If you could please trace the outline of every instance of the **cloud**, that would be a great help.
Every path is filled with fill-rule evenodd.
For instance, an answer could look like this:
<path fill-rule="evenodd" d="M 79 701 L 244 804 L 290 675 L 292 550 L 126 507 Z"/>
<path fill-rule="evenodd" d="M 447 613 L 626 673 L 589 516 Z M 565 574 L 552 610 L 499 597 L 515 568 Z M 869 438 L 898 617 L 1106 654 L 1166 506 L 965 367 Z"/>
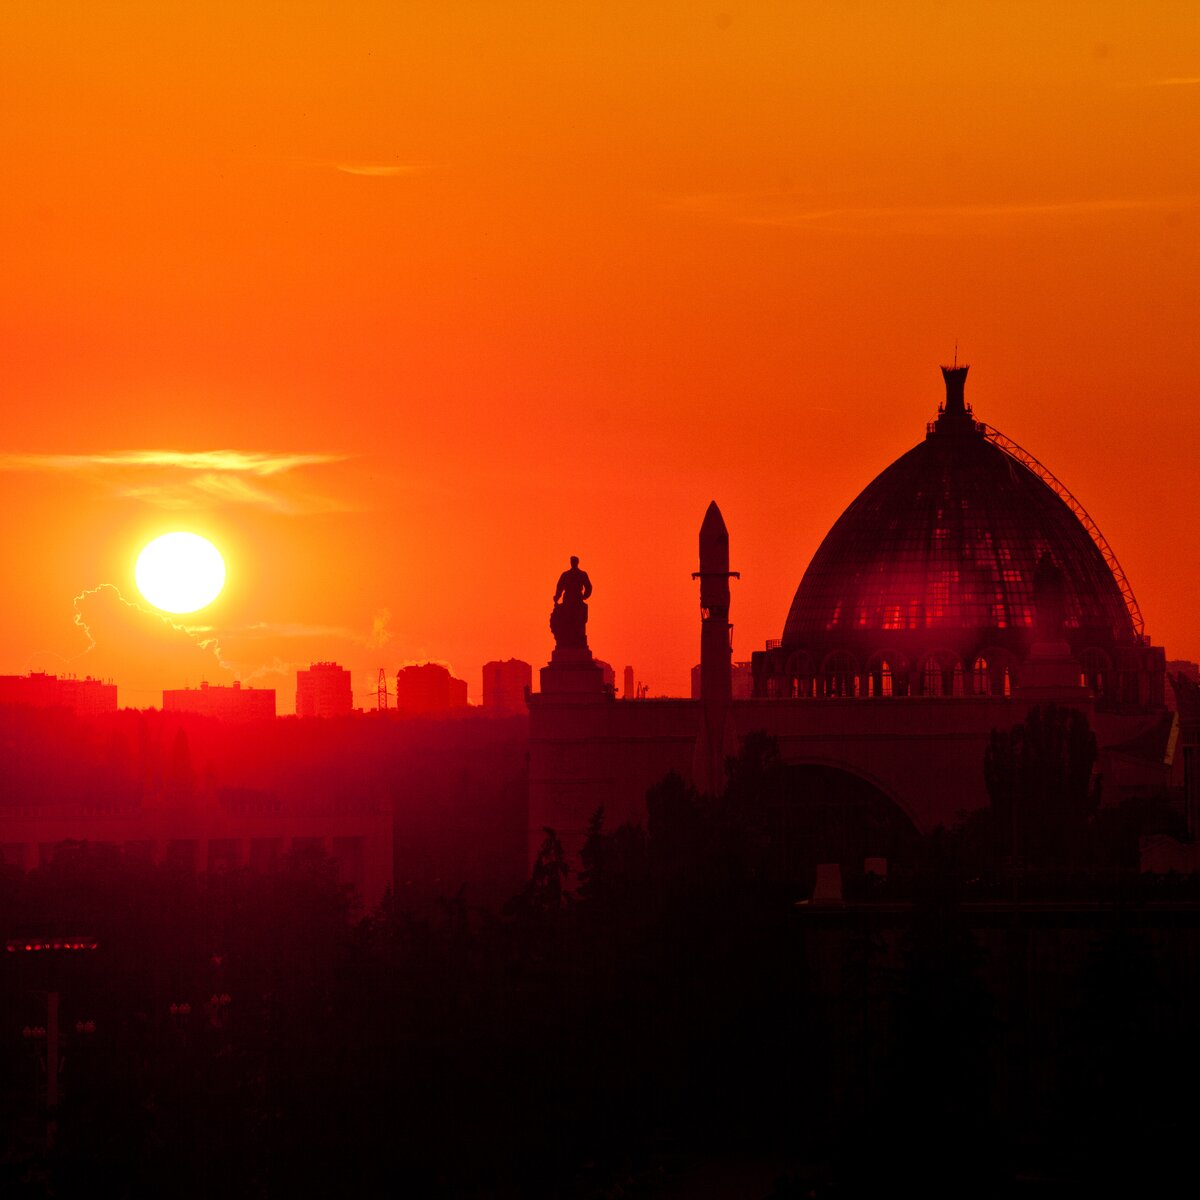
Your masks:
<path fill-rule="evenodd" d="M 453 676 L 457 677 L 455 670 L 451 663 L 447 660 L 431 657 L 418 657 L 404 659 L 396 670 L 403 670 L 410 667 L 433 665 L 443 667 Z"/>
<path fill-rule="evenodd" d="M 336 170 L 342 173 L 356 176 L 380 178 L 389 178 L 412 177 L 429 173 L 437 168 L 431 164 L 360 164 L 338 163 L 333 164 Z"/>
<path fill-rule="evenodd" d="M 362 643 L 361 637 L 350 630 L 341 627 L 295 623 L 258 622 L 245 626 L 216 628 L 209 626 L 184 626 L 192 633 L 212 632 L 226 639 L 242 638 L 256 640 L 272 638 L 311 638 L 340 639 Z"/>
<path fill-rule="evenodd" d="M 83 471 L 109 467 L 172 468 L 187 471 L 246 473 L 267 477 L 294 470 L 299 467 L 345 461 L 348 456 L 311 453 L 271 453 L 222 450 L 187 452 L 164 450 L 131 450 L 114 452 L 83 454 L 34 454 L 10 453 L 0 454 L 0 470 L 15 471 L 30 470 Z"/>
<path fill-rule="evenodd" d="M 12 453 L 0 454 L 0 471 L 65 473 L 107 479 L 116 495 L 168 509 L 195 508 L 198 502 L 251 506 L 286 515 L 350 511 L 351 505 L 328 497 L 279 487 L 281 478 L 299 470 L 347 461 L 347 455 L 319 453 L 276 453 L 240 451 L 227 449 L 195 452 L 150 449 L 79 454 Z"/>
<path fill-rule="evenodd" d="M 382 649 L 392 640 L 394 636 L 389 627 L 391 616 L 390 609 L 383 608 L 374 615 L 372 623 L 372 630 L 366 641 L 367 648 L 374 649 Z"/>
<path fill-rule="evenodd" d="M 1128 88 L 1192 87 L 1200 85 L 1200 76 L 1185 76 L 1183 77 L 1166 77 L 1146 80 L 1117 86 Z"/>
<path fill-rule="evenodd" d="M 105 583 L 85 590 L 74 598 L 74 622 L 87 639 L 88 647 L 62 664 L 69 672 L 117 681 L 122 707 L 161 707 L 163 689 L 194 687 L 203 681 L 224 685 L 234 681 L 277 688 L 280 711 L 290 711 L 290 692 L 295 686 L 295 672 L 317 661 L 336 657 L 346 664 L 342 651 L 371 644 L 362 632 L 336 626 L 264 621 L 241 625 L 193 624 L 169 617 L 126 599 L 115 585 Z M 379 611 L 372 634 L 391 641 L 387 610 Z"/>
<path fill-rule="evenodd" d="M 120 704 L 135 707 L 161 706 L 163 689 L 197 685 L 200 681 L 227 682 L 233 678 L 230 666 L 223 661 L 220 644 L 215 636 L 204 636 L 124 598 L 117 586 L 105 583 L 85 590 L 73 599 L 74 621 L 88 639 L 88 647 L 70 662 L 76 673 L 118 680 Z"/>
<path fill-rule="evenodd" d="M 957 223 L 974 225 L 999 224 L 1009 221 L 1044 218 L 1075 218 L 1187 207 L 1197 204 L 1197 198 L 1176 196 L 1108 198 L 1084 200 L 1007 202 L 943 205 L 851 206 L 811 205 L 784 193 L 718 193 L 681 197 L 667 203 L 667 208 L 734 223 L 849 233 L 941 233 Z"/>
<path fill-rule="evenodd" d="M 309 669 L 311 663 L 307 660 L 288 661 L 276 656 L 270 662 L 261 665 L 250 672 L 244 679 L 245 683 L 260 686 L 264 680 L 272 679 L 276 682 L 277 702 L 278 708 L 278 695 L 282 690 L 296 687 L 296 671 Z"/>
<path fill-rule="evenodd" d="M 343 512 L 351 510 L 351 506 L 331 498 L 308 494 L 285 495 L 261 486 L 237 475 L 208 473 L 197 476 L 191 483 L 193 489 L 222 502 L 256 506 L 287 515 L 318 512 Z M 153 501 L 165 507 L 182 506 L 176 494 L 166 489 Z"/>

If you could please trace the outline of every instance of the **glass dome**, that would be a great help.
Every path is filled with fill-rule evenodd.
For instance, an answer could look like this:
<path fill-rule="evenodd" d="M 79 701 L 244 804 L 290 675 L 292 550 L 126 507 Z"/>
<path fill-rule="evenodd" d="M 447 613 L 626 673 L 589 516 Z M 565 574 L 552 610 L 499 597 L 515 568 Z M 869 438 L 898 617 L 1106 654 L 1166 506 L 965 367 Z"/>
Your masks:
<path fill-rule="evenodd" d="M 1053 564 L 1061 581 L 1062 636 L 1099 694 L 1120 650 L 1143 643 L 1122 591 L 1098 544 L 1058 492 L 1021 461 L 995 444 L 971 415 L 963 396 L 967 367 L 944 368 L 947 401 L 924 440 L 878 475 L 841 515 L 816 552 L 795 594 L 780 642 L 768 649 L 762 672 L 770 694 L 843 696 L 1007 694 L 1037 636 L 1034 578 L 1040 561 Z"/>
<path fill-rule="evenodd" d="M 827 534 L 798 587 L 781 640 L 788 645 L 850 634 L 920 631 L 954 633 L 1032 629 L 1035 619 L 1033 581 L 1038 560 L 1047 553 L 1063 574 L 1066 631 L 1078 630 L 1107 644 L 1136 640 L 1126 603 L 1098 547 L 1066 504 L 1030 470 L 974 432 L 935 432 L 885 470 L 858 496 Z"/>

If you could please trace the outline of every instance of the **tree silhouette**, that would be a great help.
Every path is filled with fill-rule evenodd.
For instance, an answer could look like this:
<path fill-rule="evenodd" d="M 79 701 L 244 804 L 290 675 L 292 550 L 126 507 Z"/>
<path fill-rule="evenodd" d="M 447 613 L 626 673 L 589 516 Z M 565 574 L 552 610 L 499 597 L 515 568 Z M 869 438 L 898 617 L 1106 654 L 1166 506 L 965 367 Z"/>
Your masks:
<path fill-rule="evenodd" d="M 506 914 L 515 920 L 519 940 L 535 958 L 542 959 L 557 954 L 567 911 L 573 899 L 567 888 L 567 880 L 571 872 L 560 838 L 552 827 L 543 827 L 545 837 L 536 857 L 529 880 L 519 893 L 511 899 L 505 907 Z"/>
<path fill-rule="evenodd" d="M 674 771 L 648 790 L 646 796 L 647 832 L 651 856 L 657 868 L 677 869 L 691 865 L 702 855 L 707 838 L 707 824 L 697 792 Z"/>
<path fill-rule="evenodd" d="M 951 844 L 940 829 L 925 843 L 894 1005 L 894 1049 L 890 1064 L 887 1136 L 893 1143 L 874 1166 L 893 1178 L 920 1180 L 925 1195 L 962 1195 L 964 1178 L 980 1184 L 998 1170 L 990 1112 L 993 1077 L 992 1056 L 997 1033 L 991 1001 L 980 974 L 985 957 L 961 908 L 961 883 Z M 928 1130 L 938 1130 L 938 1146 L 931 1151 Z"/>
<path fill-rule="evenodd" d="M 995 818 L 997 840 L 1011 858 L 1040 867 L 1078 866 L 1084 855 L 1089 821 L 1100 805 L 1099 781 L 1092 774 L 1097 755 L 1096 737 L 1083 713 L 1078 710 L 1053 704 L 1035 706 L 1022 723 L 1007 731 L 993 730 L 985 758 L 985 780 Z"/>
<path fill-rule="evenodd" d="M 604 810 L 602 805 L 595 812 L 589 822 L 587 833 L 580 854 L 581 868 L 579 874 L 578 897 L 583 901 L 602 903 L 607 899 L 611 888 L 611 879 L 608 869 L 610 854 L 610 846 L 603 829 Z"/>

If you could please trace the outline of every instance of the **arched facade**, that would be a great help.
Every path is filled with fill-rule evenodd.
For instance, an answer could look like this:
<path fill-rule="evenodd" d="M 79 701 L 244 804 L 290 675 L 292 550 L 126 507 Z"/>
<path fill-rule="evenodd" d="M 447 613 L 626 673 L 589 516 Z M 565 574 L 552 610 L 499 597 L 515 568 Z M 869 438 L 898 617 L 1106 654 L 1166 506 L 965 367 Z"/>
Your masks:
<path fill-rule="evenodd" d="M 860 681 L 857 663 L 854 656 L 845 650 L 837 650 L 826 655 L 822 663 L 820 678 L 820 694 L 825 698 L 853 698 L 859 695 Z"/>

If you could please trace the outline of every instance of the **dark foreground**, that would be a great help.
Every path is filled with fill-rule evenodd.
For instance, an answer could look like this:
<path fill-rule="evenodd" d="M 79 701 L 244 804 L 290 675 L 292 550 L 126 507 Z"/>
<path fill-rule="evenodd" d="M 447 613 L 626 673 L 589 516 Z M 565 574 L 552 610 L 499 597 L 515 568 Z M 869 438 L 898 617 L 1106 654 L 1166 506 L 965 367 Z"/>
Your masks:
<path fill-rule="evenodd" d="M 373 913 L 356 914 L 329 861 L 314 853 L 293 854 L 273 876 L 238 871 L 196 878 L 101 847 L 71 846 L 47 867 L 0 875 L 0 914 L 6 939 L 89 935 L 96 950 L 6 951 L 0 981 L 0 1070 L 3 1128 L 0 1191 L 4 1196 L 174 1196 L 783 1197 L 909 1194 L 969 1196 L 1153 1194 L 1189 1166 L 1196 1109 L 1194 1016 L 1200 996 L 1200 891 L 1188 881 L 1148 881 L 1123 871 L 990 873 L 962 831 L 923 840 L 892 879 L 848 878 L 845 904 L 797 904 L 795 865 L 779 857 L 769 756 L 737 765 L 725 797 L 702 802 L 674 779 L 650 794 L 648 826 L 607 831 L 597 818 L 580 871 L 568 873 L 551 835 L 526 888 L 501 908 L 476 907 L 468 890 L 431 902 L 390 898 Z M 47 995 L 59 995 L 62 1054 L 58 1110 L 47 1115 Z"/>

